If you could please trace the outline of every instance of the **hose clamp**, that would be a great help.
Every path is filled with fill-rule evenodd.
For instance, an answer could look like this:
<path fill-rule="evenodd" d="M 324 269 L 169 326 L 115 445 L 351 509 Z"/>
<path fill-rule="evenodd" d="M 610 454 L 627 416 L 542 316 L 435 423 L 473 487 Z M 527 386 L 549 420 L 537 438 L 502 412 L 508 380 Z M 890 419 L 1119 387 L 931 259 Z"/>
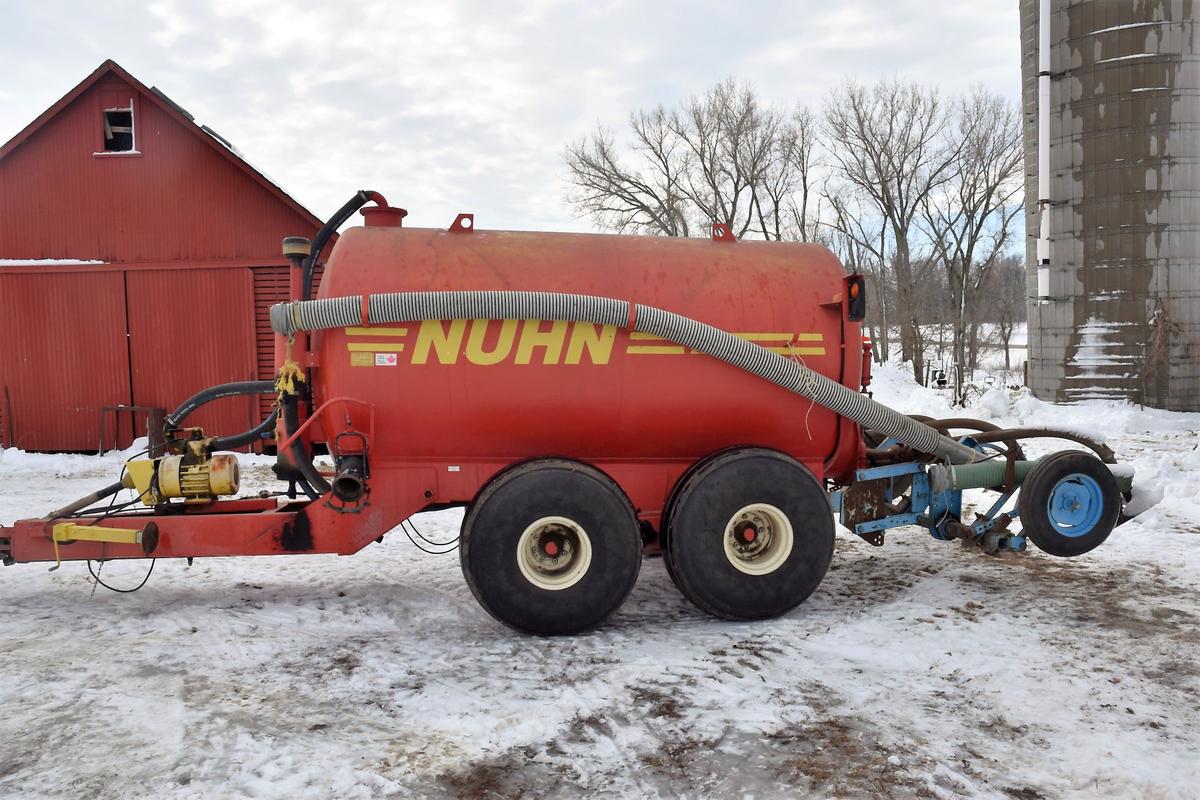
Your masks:
<path fill-rule="evenodd" d="M 289 335 L 293 336 L 301 330 L 300 311 L 300 302 L 294 301 L 288 304 L 287 311 L 292 323 L 292 329 Z"/>

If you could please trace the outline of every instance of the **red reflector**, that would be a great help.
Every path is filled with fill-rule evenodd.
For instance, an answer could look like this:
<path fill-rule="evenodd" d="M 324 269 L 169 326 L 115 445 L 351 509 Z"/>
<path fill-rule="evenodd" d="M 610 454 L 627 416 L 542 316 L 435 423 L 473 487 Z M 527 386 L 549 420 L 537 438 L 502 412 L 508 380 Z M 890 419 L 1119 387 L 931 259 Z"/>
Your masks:
<path fill-rule="evenodd" d="M 553 557 L 557 555 L 558 551 L 558 546 L 555 542 L 551 541 L 545 544 L 544 550 L 548 556 Z"/>

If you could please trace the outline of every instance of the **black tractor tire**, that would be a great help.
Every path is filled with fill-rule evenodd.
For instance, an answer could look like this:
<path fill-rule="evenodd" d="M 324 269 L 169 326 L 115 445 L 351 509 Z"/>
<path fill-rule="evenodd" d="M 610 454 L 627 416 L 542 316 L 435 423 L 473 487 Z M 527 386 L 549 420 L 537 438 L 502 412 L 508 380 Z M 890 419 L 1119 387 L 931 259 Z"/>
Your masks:
<path fill-rule="evenodd" d="M 1044 552 L 1058 557 L 1075 557 L 1090 551 L 1105 541 L 1117 523 L 1123 508 L 1122 496 L 1112 471 L 1096 456 L 1079 451 L 1060 451 L 1041 458 L 1022 483 L 1017 500 L 1017 507 L 1025 536 Z M 1061 510 L 1063 503 L 1079 502 L 1075 510 Z M 1061 509 L 1051 509 L 1052 503 Z"/>
<path fill-rule="evenodd" d="M 789 456 L 769 449 L 747 447 L 720 453 L 695 470 L 680 489 L 672 511 L 664 554 L 671 576 L 682 593 L 703 611 L 725 619 L 754 620 L 778 616 L 798 606 L 815 590 L 829 569 L 834 548 L 835 526 L 825 490 L 809 470 Z M 755 536 L 750 542 L 737 539 L 742 534 Z"/>
<path fill-rule="evenodd" d="M 612 479 L 593 467 L 573 460 L 547 458 L 517 464 L 490 481 L 473 501 L 462 524 L 459 555 L 464 576 L 478 603 L 498 621 L 523 632 L 542 636 L 576 634 L 600 625 L 623 603 L 636 582 L 643 554 L 638 520 L 628 497 Z M 537 543 L 543 542 L 566 561 L 560 572 L 543 572 L 553 559 Z"/>

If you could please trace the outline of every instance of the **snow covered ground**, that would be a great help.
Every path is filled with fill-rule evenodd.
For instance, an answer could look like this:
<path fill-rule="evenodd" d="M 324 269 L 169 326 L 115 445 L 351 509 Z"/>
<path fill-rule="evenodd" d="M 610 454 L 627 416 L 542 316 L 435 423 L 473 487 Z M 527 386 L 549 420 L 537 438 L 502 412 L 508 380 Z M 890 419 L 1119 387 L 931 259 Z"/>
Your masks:
<path fill-rule="evenodd" d="M 460 575 L 456 556 L 424 556 L 396 533 L 352 559 L 327 556 L 159 563 L 146 589 L 128 596 L 94 588 L 82 563 L 48 575 L 43 564 L 0 569 L 0 796 L 30 798 L 372 797 L 772 797 L 801 795 L 895 797 L 1197 797 L 1200 790 L 1200 414 L 1174 414 L 1103 402 L 1056 408 L 1017 392 L 987 393 L 971 413 L 1010 423 L 1061 424 L 1098 431 L 1138 470 L 1138 485 L 1166 498 L 1082 559 L 1060 561 L 1037 552 L 995 558 L 934 540 L 916 529 L 889 533 L 887 545 L 877 549 L 840 530 L 832 572 L 809 602 L 782 619 L 754 624 L 719 623 L 694 610 L 674 589 L 659 559 L 646 559 L 638 586 L 624 608 L 600 631 L 576 638 L 541 640 L 509 632 L 477 608 Z M 11 451 L 0 452 L 0 524 L 43 512 L 113 479 L 120 457 L 40 456 Z M 940 395 L 912 384 L 898 368 L 880 368 L 875 396 L 908 413 L 949 414 Z M 461 513 L 424 514 L 416 522 L 429 538 L 453 538 Z M 142 579 L 143 563 L 107 564 L 104 578 L 127 586 Z M 250 489 L 266 478 L 259 462 L 246 468 Z"/>

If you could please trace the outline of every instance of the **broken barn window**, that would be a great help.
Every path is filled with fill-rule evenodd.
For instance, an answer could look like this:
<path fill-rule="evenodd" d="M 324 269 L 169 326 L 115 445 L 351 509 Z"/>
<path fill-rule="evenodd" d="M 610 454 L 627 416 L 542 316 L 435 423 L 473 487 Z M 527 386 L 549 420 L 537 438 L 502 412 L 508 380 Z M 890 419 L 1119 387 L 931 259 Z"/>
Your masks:
<path fill-rule="evenodd" d="M 104 140 L 104 152 L 133 152 L 135 148 L 133 112 L 132 100 L 128 108 L 107 109 L 103 111 Z"/>

